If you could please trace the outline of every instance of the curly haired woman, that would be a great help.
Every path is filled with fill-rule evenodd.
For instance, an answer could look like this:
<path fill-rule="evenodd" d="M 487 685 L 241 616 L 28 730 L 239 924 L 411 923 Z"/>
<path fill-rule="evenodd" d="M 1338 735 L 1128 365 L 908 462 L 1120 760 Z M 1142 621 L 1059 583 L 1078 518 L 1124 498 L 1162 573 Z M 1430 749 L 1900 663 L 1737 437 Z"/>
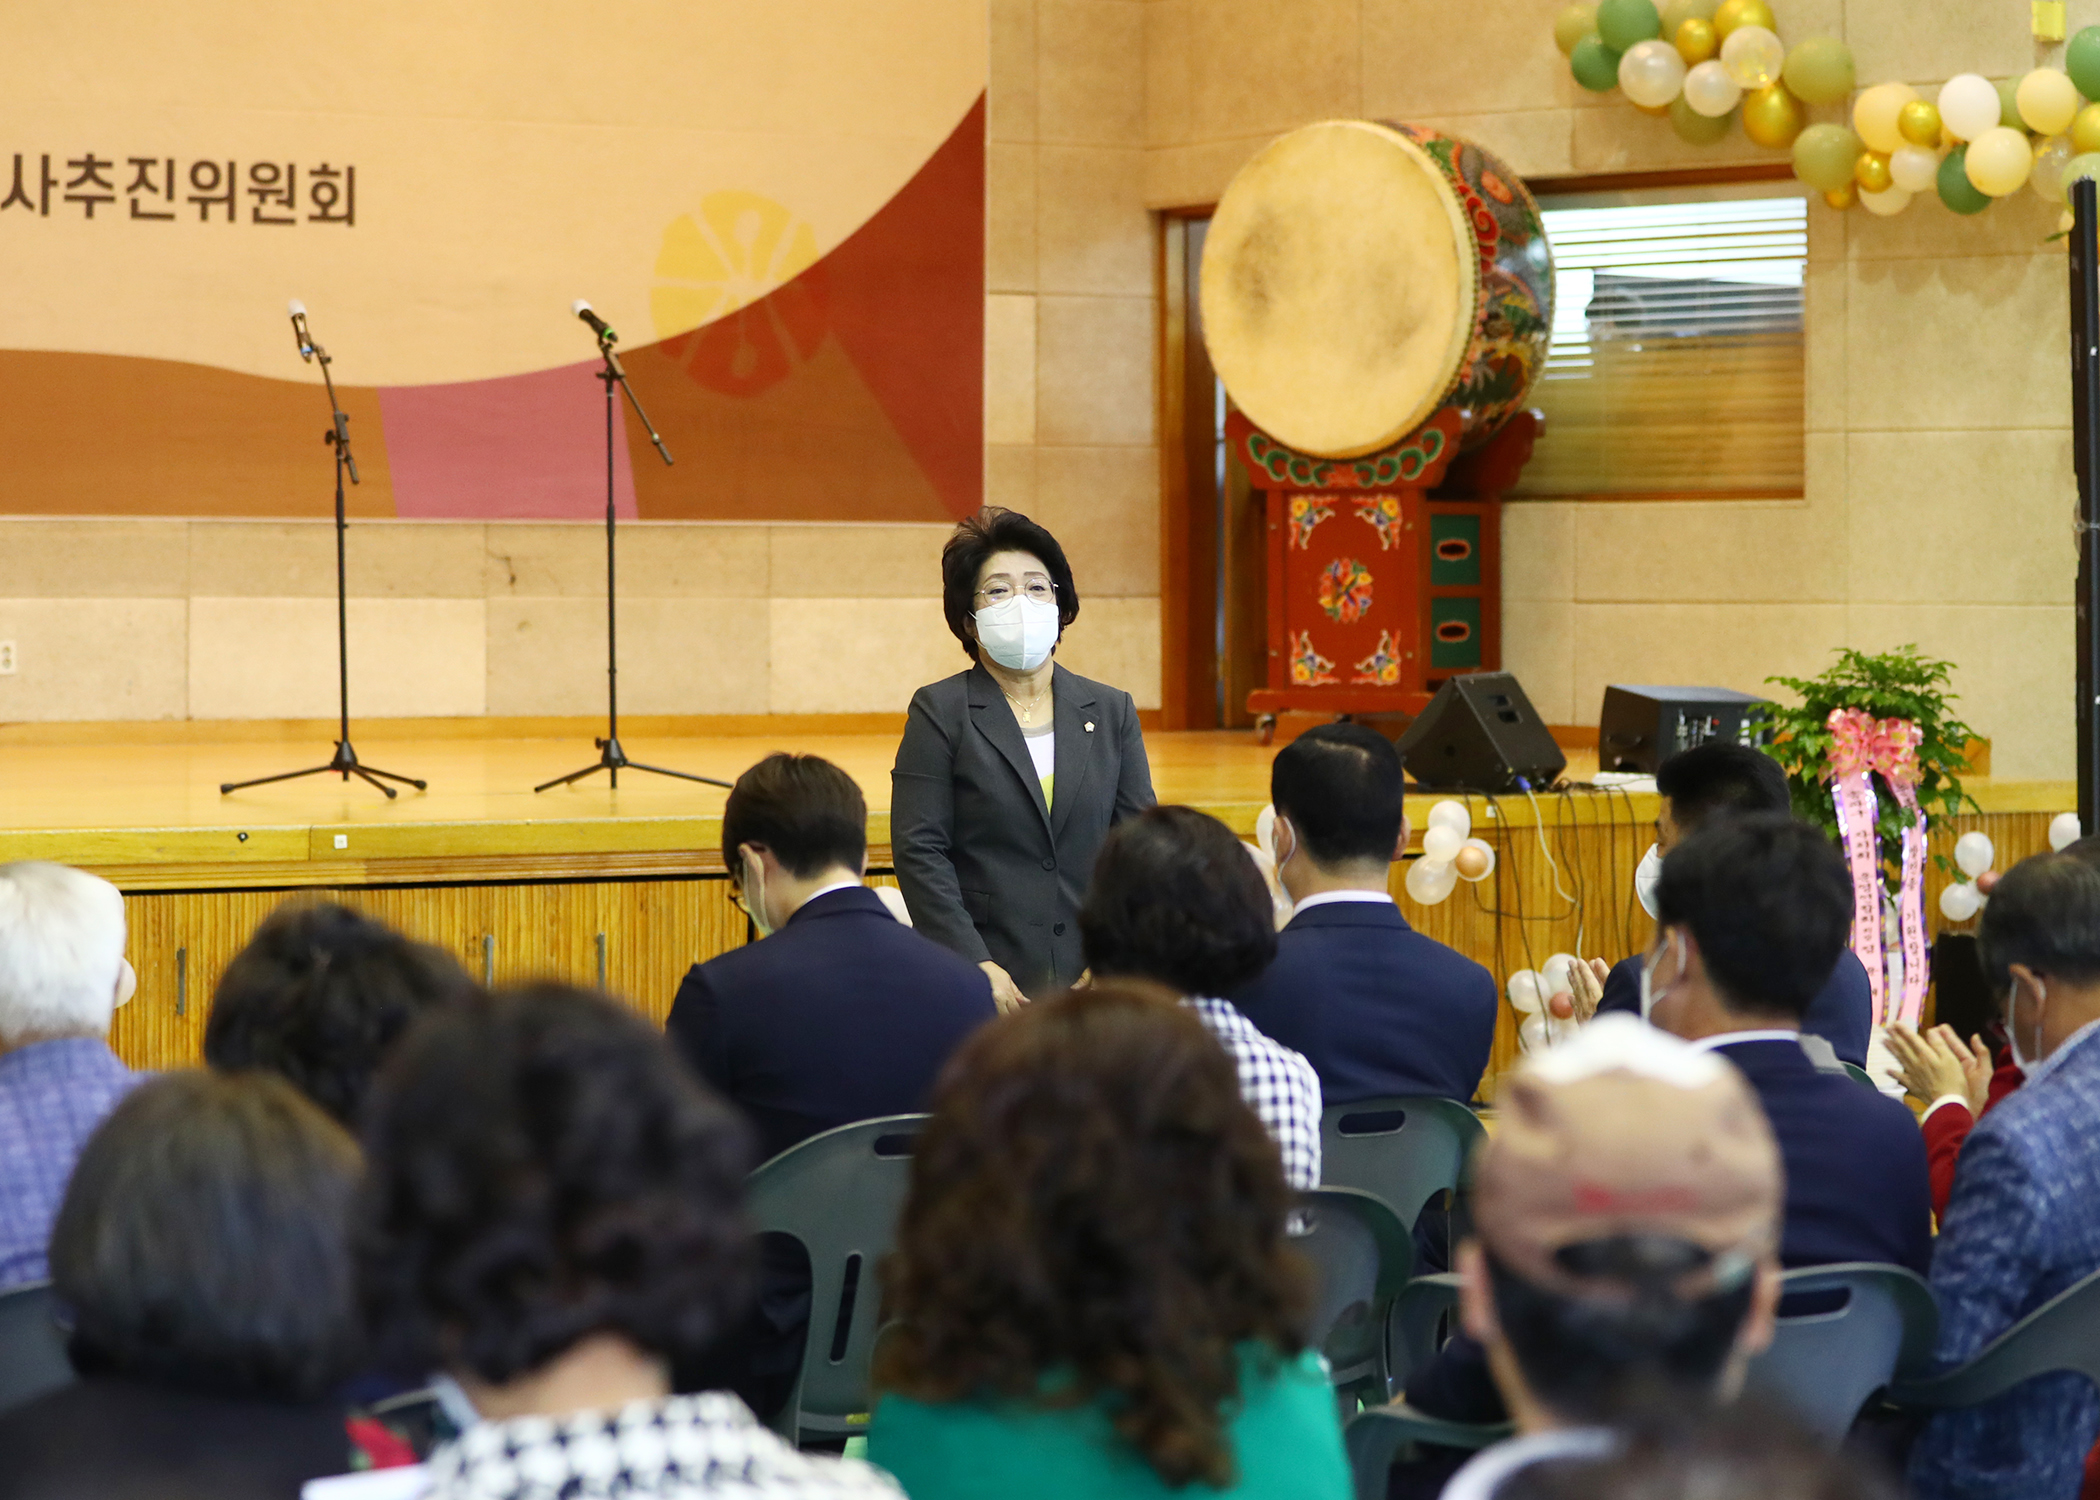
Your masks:
<path fill-rule="evenodd" d="M 1345 1500 L 1351 1489 L 1323 1360 L 1302 1339 L 1307 1272 L 1283 1240 L 1290 1199 L 1276 1146 L 1241 1096 L 1233 1063 L 1197 1017 L 1151 986 L 1111 982 L 1038 1004 L 974 1035 L 952 1060 L 915 1158 L 913 1185 L 883 1282 L 895 1328 L 878 1349 L 869 1459 L 893 1473 L 913 1499 L 1258 1495 L 1267 1500 Z"/>

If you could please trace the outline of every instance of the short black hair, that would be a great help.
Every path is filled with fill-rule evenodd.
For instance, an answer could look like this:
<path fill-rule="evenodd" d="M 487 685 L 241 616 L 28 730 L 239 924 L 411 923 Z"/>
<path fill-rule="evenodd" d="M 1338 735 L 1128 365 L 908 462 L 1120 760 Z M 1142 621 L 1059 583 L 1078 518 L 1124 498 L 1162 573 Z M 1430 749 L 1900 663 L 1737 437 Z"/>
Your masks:
<path fill-rule="evenodd" d="M 216 988 L 203 1042 L 204 1060 L 218 1070 L 264 1069 L 282 1075 L 334 1117 L 354 1129 L 371 1078 L 385 1054 L 416 1018 L 431 1008 L 463 998 L 475 988 L 462 965 L 447 951 L 408 939 L 377 920 L 341 905 L 294 903 L 272 912 L 226 969 Z"/>
<path fill-rule="evenodd" d="M 1097 976 L 1149 979 L 1192 997 L 1218 997 L 1258 976 L 1276 953 L 1273 899 L 1246 846 L 1222 822 L 1191 807 L 1156 806 L 1113 827 L 1102 848 L 1078 917 L 1086 962 Z"/>
<path fill-rule="evenodd" d="M 1391 862 L 1404 820 L 1405 771 L 1393 742 L 1365 725 L 1342 722 L 1315 727 L 1280 750 L 1271 766 L 1271 801 L 1278 813 L 1288 817 L 1315 863 L 1326 865 L 1364 861 Z"/>
<path fill-rule="evenodd" d="M 1587 1261 L 1584 1270 L 1623 1283 L 1624 1295 L 1593 1297 L 1542 1287 L 1511 1270 L 1488 1251 L 1485 1256 L 1498 1324 L 1531 1390 L 1557 1415 L 1578 1422 L 1602 1424 L 1668 1396 L 1693 1403 L 1712 1399 L 1752 1305 L 1757 1281 L 1753 1274 L 1697 1297 L 1681 1297 L 1669 1288 L 1676 1274 L 1643 1275 L 1646 1265 L 1677 1266 L 1676 1243 L 1645 1235 L 1626 1235 L 1566 1248 L 1560 1254 L 1564 1262 L 1576 1251 Z"/>
<path fill-rule="evenodd" d="M 865 859 L 867 812 L 864 795 L 856 782 L 838 766 L 818 756 L 774 752 L 740 775 L 724 806 L 721 843 L 733 884 L 741 884 L 741 869 L 736 850 L 744 843 L 764 845 L 797 879 L 806 879 L 836 865 L 859 872 Z"/>
<path fill-rule="evenodd" d="M 660 1034 L 635 1013 L 595 993 L 549 984 L 478 997 L 429 1015 L 408 1036 L 377 1080 L 366 1128 L 369 1168 L 357 1207 L 355 1237 L 365 1309 L 381 1366 L 407 1375 L 447 1364 L 498 1385 L 538 1368 L 593 1332 L 610 1331 L 675 1362 L 696 1359 L 744 1303 L 751 1243 L 742 1210 L 742 1180 L 752 1160 L 747 1126 L 689 1072 Z"/>
<path fill-rule="evenodd" d="M 2068 850 L 2038 855 L 2022 860 L 2003 874 L 1985 906 L 1979 931 L 1981 960 L 1991 985 L 2001 995 L 2011 987 L 2010 965 L 2017 962 L 2039 975 L 2058 977 L 2080 986 L 2100 980 L 2100 868 Z"/>
<path fill-rule="evenodd" d="M 50 1259 L 55 1295 L 74 1315 L 70 1357 L 83 1373 L 109 1373 L 235 1396 L 309 1400 L 324 1394 L 354 1369 L 360 1346 L 346 1231 L 360 1158 L 351 1136 L 286 1081 L 265 1072 L 231 1076 L 189 1069 L 148 1079 L 121 1101 L 88 1140 L 74 1170 L 52 1232 Z"/>
<path fill-rule="evenodd" d="M 1668 757 L 1656 770 L 1657 792 L 1668 800 L 1672 817 L 1682 831 L 1701 825 L 1713 812 L 1750 813 L 1786 813 L 1791 809 L 1790 795 L 1784 770 L 1774 758 L 1760 749 L 1725 740 L 1710 740 Z"/>
<path fill-rule="evenodd" d="M 1060 629 L 1069 628 L 1079 613 L 1080 601 L 1069 563 L 1061 547 L 1051 533 L 1022 513 L 989 505 L 958 524 L 944 546 L 941 558 L 944 613 L 948 626 L 973 661 L 978 659 L 978 646 L 972 630 L 977 579 L 986 559 L 1001 551 L 1022 551 L 1039 558 L 1057 592 Z"/>
<path fill-rule="evenodd" d="M 1655 892 L 1660 926 L 1687 925 L 1700 948 L 1707 974 L 1730 1010 L 1801 1018 L 1831 974 L 1847 941 L 1853 906 L 1851 878 L 1840 852 L 1820 830 L 1781 813 L 1761 813 L 1717 819 L 1698 827 L 1666 856 Z"/>

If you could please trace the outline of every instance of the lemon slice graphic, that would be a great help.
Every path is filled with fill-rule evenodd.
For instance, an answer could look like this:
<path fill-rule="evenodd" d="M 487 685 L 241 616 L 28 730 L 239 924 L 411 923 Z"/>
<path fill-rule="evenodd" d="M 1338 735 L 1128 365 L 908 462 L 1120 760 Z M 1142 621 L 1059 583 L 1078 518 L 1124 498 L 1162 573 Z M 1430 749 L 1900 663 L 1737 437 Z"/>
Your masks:
<path fill-rule="evenodd" d="M 732 314 L 795 278 L 819 260 L 813 227 L 773 200 L 741 189 L 708 193 L 695 214 L 681 215 L 667 227 L 656 263 L 650 303 L 653 324 L 659 339 L 671 338 Z"/>

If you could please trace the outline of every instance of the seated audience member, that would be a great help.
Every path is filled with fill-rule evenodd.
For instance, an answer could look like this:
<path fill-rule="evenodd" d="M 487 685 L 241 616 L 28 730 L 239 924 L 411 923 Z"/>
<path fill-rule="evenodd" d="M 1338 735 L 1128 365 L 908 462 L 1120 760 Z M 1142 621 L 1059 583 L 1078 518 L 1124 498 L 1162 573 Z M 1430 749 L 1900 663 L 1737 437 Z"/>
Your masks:
<path fill-rule="evenodd" d="M 46 1279 L 46 1250 L 51 1227 L 81 1146 L 116 1102 L 140 1080 L 112 1052 L 106 1041 L 114 1008 L 131 973 L 125 959 L 126 921 L 122 896 L 110 883 L 72 868 L 39 862 L 0 865 L 0 1289 Z"/>
<path fill-rule="evenodd" d="M 1319 1074 L 1324 1099 L 1330 1105 L 1398 1095 L 1431 1095 L 1469 1102 L 1477 1091 L 1491 1051 L 1499 1005 L 1497 986 L 1486 968 L 1411 928 L 1389 894 L 1390 868 L 1408 844 L 1402 763 L 1391 741 L 1366 726 L 1342 723 L 1318 727 L 1284 747 L 1274 758 L 1271 781 L 1278 877 L 1294 904 L 1293 915 L 1278 937 L 1276 957 L 1259 976 L 1229 996 L 1265 1034 L 1303 1054 Z"/>
<path fill-rule="evenodd" d="M 377 920 L 336 904 L 291 904 L 272 912 L 226 969 L 216 988 L 203 1042 L 204 1061 L 217 1070 L 263 1069 L 280 1074 L 353 1131 L 366 1090 L 385 1053 L 416 1018 L 432 1007 L 470 994 L 474 986 L 460 963 L 443 949 L 409 940 Z"/>
<path fill-rule="evenodd" d="M 1276 953 L 1273 907 L 1263 878 L 1238 839 L 1217 819 L 1184 806 L 1156 806 L 1115 826 L 1102 848 L 1079 917 L 1085 962 L 1094 978 L 1143 979 L 1169 988 L 1196 1013 L 1235 1060 L 1243 1094 L 1280 1145 L 1286 1177 L 1293 1187 L 1309 1189 L 1320 1185 L 1322 1096 L 1319 1078 L 1305 1057 L 1265 1036 L 1223 996 L 1255 977 Z"/>
<path fill-rule="evenodd" d="M 1712 1055 L 1625 1018 L 1605 1017 L 1553 1051 L 1528 1059 L 1507 1081 L 1498 1102 L 1498 1129 L 1477 1154 L 1473 1203 L 1476 1233 L 1459 1251 L 1461 1314 L 1466 1330 L 1486 1348 L 1492 1375 L 1521 1436 L 1483 1451 L 1458 1471 L 1443 1494 L 1463 1500 L 1513 1493 L 1512 1476 L 1547 1461 L 1598 1458 L 1614 1449 L 1613 1425 L 1644 1412 L 1690 1410 L 1735 1398 L 1750 1357 L 1769 1342 L 1779 1286 L 1776 1258 L 1784 1180 L 1773 1134 L 1740 1074 Z"/>
<path fill-rule="evenodd" d="M 1930 1274 L 1940 1313 L 1939 1359 L 1949 1367 L 1968 1359 L 2027 1314 L 2100 1267 L 2100 1029 L 2100 870 L 2066 853 L 2030 857 L 2004 874 L 1983 913 L 1980 938 L 1985 973 L 2008 998 L 2006 1032 L 2026 1081 L 1976 1122 L 1964 1145 Z M 2072 1496 L 2079 1492 L 2082 1466 L 2100 1428 L 2100 1397 L 2082 1376 L 2059 1373 L 2029 1381 L 1994 1402 L 1933 1416 L 1912 1450 L 1909 1480 L 1919 1500 L 1990 1496 Z"/>
<path fill-rule="evenodd" d="M 633 1500 L 714 1494 L 897 1497 L 894 1485 L 862 1463 L 802 1456 L 764 1428 L 729 1394 L 671 1395 L 670 1361 L 699 1352 L 737 1308 L 746 1284 L 749 1242 L 740 1202 L 748 1133 L 734 1112 L 708 1094 L 645 1021 L 604 997 L 553 985 L 467 999 L 423 1019 L 380 1073 L 367 1112 L 368 1169 L 355 1226 L 365 1305 L 381 1360 L 402 1372 L 445 1369 L 460 1385 L 482 1419 L 430 1455 L 428 1500 L 478 1500 L 615 1493 Z"/>
<path fill-rule="evenodd" d="M 72 1317 L 71 1359 L 83 1378 L 0 1417 L 0 1496 L 7 1500 L 133 1500 L 210 1496 L 217 1500 L 289 1500 L 308 1479 L 344 1472 L 353 1460 L 344 1407 L 328 1395 L 352 1366 L 358 1346 L 347 1220 L 360 1162 L 351 1137 L 279 1077 L 182 1072 L 148 1079 L 113 1110 L 82 1151 L 54 1229 L 50 1253 L 55 1295 Z"/>
<path fill-rule="evenodd" d="M 689 970 L 669 1014 L 666 1033 L 704 1078 L 754 1122 L 765 1158 L 822 1131 L 859 1120 L 922 1110 L 941 1065 L 964 1036 L 995 1014 L 989 981 L 979 968 L 895 920 L 882 900 L 864 885 L 866 810 L 862 793 L 846 772 L 819 757 L 775 753 L 743 773 L 729 795 L 723 815 L 723 842 L 733 878 L 762 941 L 731 950 Z"/>
<path fill-rule="evenodd" d="M 1275 1145 L 1240 1095 L 1234 1068 L 1189 1010 L 1152 986 L 1103 982 L 1040 1002 L 969 1040 L 944 1076 L 931 1123 L 920 1138 L 895 1252 L 883 1267 L 885 1305 L 895 1324 L 877 1349 L 869 1458 L 895 1475 L 913 1500 L 1086 1500 L 1225 1494 L 1276 1500 L 1347 1500 L 1351 1490 L 1324 1361 L 1303 1342 L 1309 1279 L 1284 1237 L 1291 1199 Z"/>
<path fill-rule="evenodd" d="M 1682 839 L 1717 815 L 1786 814 L 1791 806 L 1784 772 L 1770 756 L 1754 748 L 1724 741 L 1709 741 L 1664 760 L 1655 779 L 1663 803 L 1657 822 L 1657 846 L 1665 859 Z M 1866 971 L 1850 948 L 1842 946 L 1827 975 L 1821 979 L 1801 1022 L 1800 1031 L 1826 1040 L 1841 1061 L 1864 1067 L 1872 1026 L 1872 995 Z M 1643 957 L 1635 955 L 1613 966 L 1604 980 L 1598 1010 L 1643 1013 L 1639 980 Z"/>
<path fill-rule="evenodd" d="M 1726 1059 L 1749 1081 L 1777 1140 L 1785 1174 L 1785 1208 L 1779 1258 L 1786 1269 L 1850 1261 L 1899 1264 L 1924 1275 L 1932 1254 L 1929 1182 L 1923 1143 L 1910 1111 L 1849 1079 L 1817 1069 L 1797 1042 L 1802 1015 L 1846 939 L 1852 906 L 1849 875 L 1837 850 L 1818 830 L 1778 813 L 1714 821 L 1678 844 L 1664 863 L 1657 891 L 1658 931 L 1643 974 L 1653 1025 Z M 1494 1420 L 1501 1414 L 1472 1345 L 1454 1339 L 1439 1358 L 1409 1380 L 1409 1400 L 1433 1414 L 1468 1421 Z"/>

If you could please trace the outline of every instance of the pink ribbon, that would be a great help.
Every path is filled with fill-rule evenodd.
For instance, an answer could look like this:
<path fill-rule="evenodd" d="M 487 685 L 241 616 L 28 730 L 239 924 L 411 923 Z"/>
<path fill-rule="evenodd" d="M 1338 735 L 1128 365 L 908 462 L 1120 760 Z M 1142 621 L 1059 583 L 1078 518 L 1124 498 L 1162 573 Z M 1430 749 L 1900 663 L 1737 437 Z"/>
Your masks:
<path fill-rule="evenodd" d="M 1920 1018 L 1929 970 L 1925 936 L 1924 885 L 1927 819 L 1915 796 L 1922 774 L 1916 756 L 1923 734 L 1916 722 L 1899 718 L 1877 719 L 1859 708 L 1833 710 L 1826 721 L 1833 738 L 1823 778 L 1831 782 L 1839 826 L 1853 882 L 1855 902 L 1852 945 L 1868 973 L 1877 1025 L 1899 1020 L 1914 1026 Z M 1886 958 L 1883 949 L 1879 847 L 1875 831 L 1877 811 L 1870 774 L 1881 774 L 1910 819 L 1903 831 L 1902 876 L 1897 901 L 1903 977 L 1901 996 L 1887 994 Z"/>

